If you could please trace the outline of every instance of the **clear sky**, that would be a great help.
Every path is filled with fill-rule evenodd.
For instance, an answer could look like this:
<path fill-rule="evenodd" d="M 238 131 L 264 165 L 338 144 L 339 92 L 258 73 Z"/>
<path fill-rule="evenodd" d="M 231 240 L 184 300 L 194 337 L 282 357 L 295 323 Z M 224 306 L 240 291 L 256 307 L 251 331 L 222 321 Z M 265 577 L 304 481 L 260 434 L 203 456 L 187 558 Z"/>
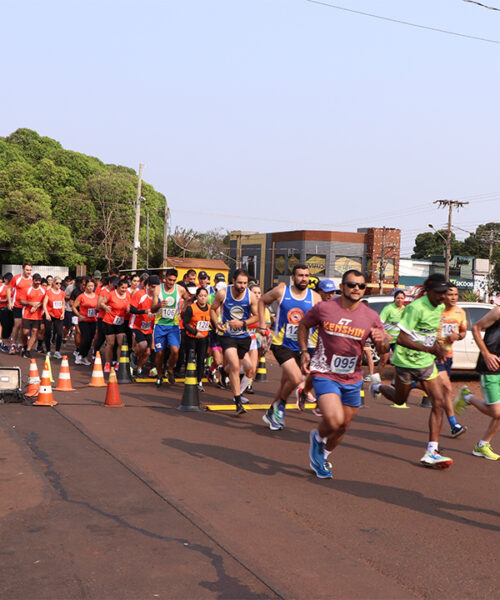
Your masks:
<path fill-rule="evenodd" d="M 410 256 L 416 233 L 445 225 L 447 212 L 432 204 L 437 199 L 469 200 L 470 204 L 454 216 L 456 226 L 471 231 L 480 223 L 500 220 L 500 13 L 462 0 L 324 0 L 333 5 L 499 42 L 491 43 L 385 21 L 302 0 L 79 0 L 25 0 L 2 5 L 2 88 L 0 94 L 0 135 L 5 136 L 22 126 L 58 140 L 64 147 L 135 168 L 145 162 L 144 179 L 168 197 L 173 227 L 179 225 L 204 231 L 214 227 L 262 231 L 275 231 L 301 228 L 351 231 L 361 226 L 385 226 L 402 228 L 402 256 Z M 500 0 L 483 0 L 488 6 L 500 8 Z M 460 240 L 467 234 L 457 229 Z"/>

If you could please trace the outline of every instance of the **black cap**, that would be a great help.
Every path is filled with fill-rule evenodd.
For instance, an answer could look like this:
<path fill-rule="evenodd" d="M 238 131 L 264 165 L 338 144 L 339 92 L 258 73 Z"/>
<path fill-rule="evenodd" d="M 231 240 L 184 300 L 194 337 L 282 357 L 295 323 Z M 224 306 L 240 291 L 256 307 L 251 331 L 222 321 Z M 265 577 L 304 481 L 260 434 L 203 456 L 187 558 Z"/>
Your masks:
<path fill-rule="evenodd" d="M 209 274 L 208 276 L 207 272 L 202 270 L 198 274 L 198 279 L 203 278 L 208 278 L 209 280 Z"/>
<path fill-rule="evenodd" d="M 40 280 L 41 282 L 42 278 L 41 275 L 39 273 L 35 273 L 32 277 L 33 280 Z"/>
<path fill-rule="evenodd" d="M 150 275 L 147 281 L 148 285 L 158 285 L 160 284 L 160 280 L 158 276 L 156 275 Z"/>
<path fill-rule="evenodd" d="M 216 283 L 221 281 L 225 281 L 225 277 L 224 274 L 219 272 L 220 273 L 216 273 L 214 277 L 214 282 Z"/>
<path fill-rule="evenodd" d="M 439 292 L 443 292 L 448 289 L 449 285 L 444 275 L 440 273 L 432 273 L 427 279 L 425 283 L 425 289 Z"/>

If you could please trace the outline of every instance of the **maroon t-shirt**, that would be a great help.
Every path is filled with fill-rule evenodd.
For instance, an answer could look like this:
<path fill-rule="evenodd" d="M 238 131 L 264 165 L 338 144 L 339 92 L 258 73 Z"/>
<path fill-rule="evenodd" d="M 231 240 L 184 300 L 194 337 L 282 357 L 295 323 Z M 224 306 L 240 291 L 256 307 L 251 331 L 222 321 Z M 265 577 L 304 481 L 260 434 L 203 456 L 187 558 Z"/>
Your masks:
<path fill-rule="evenodd" d="M 310 369 L 313 376 L 328 378 L 346 385 L 357 383 L 363 379 L 362 366 L 362 359 L 363 349 L 372 329 L 376 328 L 384 332 L 384 328 L 378 314 L 364 303 L 360 303 L 355 310 L 348 310 L 342 307 L 341 298 L 336 298 L 331 300 L 319 302 L 304 315 L 303 321 L 309 328 L 318 326 L 318 341 L 316 350 L 311 360 Z"/>

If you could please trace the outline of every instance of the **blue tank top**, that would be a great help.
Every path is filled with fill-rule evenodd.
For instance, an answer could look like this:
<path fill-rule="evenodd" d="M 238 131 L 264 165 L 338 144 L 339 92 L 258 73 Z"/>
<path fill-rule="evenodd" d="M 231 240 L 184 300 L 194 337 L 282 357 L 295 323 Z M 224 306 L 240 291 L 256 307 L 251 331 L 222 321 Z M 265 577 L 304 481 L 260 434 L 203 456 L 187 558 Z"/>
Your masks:
<path fill-rule="evenodd" d="M 223 324 L 230 320 L 236 319 L 241 320 L 246 320 L 251 316 L 250 303 L 250 292 L 247 287 L 243 296 L 240 300 L 235 300 L 232 294 L 233 285 L 226 287 L 226 297 L 222 306 L 222 322 Z M 227 326 L 223 335 L 229 337 L 236 337 L 241 338 L 250 336 L 245 326 L 237 329 L 232 329 Z"/>
<path fill-rule="evenodd" d="M 307 293 L 303 299 L 297 299 L 292 295 L 291 286 L 287 285 L 285 289 L 284 293 L 278 307 L 275 326 L 275 332 L 272 340 L 272 344 L 279 345 L 283 345 L 293 351 L 299 351 L 298 340 L 298 326 L 303 316 L 309 309 L 313 307 L 313 294 L 311 289 L 307 288 Z"/>

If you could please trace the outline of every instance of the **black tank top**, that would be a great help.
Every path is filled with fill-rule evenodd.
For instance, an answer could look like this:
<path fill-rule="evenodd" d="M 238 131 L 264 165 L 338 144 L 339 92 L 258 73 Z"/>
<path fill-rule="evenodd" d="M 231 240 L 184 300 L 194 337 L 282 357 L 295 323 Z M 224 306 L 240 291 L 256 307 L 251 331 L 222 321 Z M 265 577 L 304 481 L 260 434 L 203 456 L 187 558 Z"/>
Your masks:
<path fill-rule="evenodd" d="M 490 353 L 500 356 L 500 319 L 485 330 L 484 342 Z M 479 355 L 476 369 L 479 374 L 500 374 L 500 367 L 495 371 L 489 371 L 484 361 L 483 357 L 480 353 Z"/>

